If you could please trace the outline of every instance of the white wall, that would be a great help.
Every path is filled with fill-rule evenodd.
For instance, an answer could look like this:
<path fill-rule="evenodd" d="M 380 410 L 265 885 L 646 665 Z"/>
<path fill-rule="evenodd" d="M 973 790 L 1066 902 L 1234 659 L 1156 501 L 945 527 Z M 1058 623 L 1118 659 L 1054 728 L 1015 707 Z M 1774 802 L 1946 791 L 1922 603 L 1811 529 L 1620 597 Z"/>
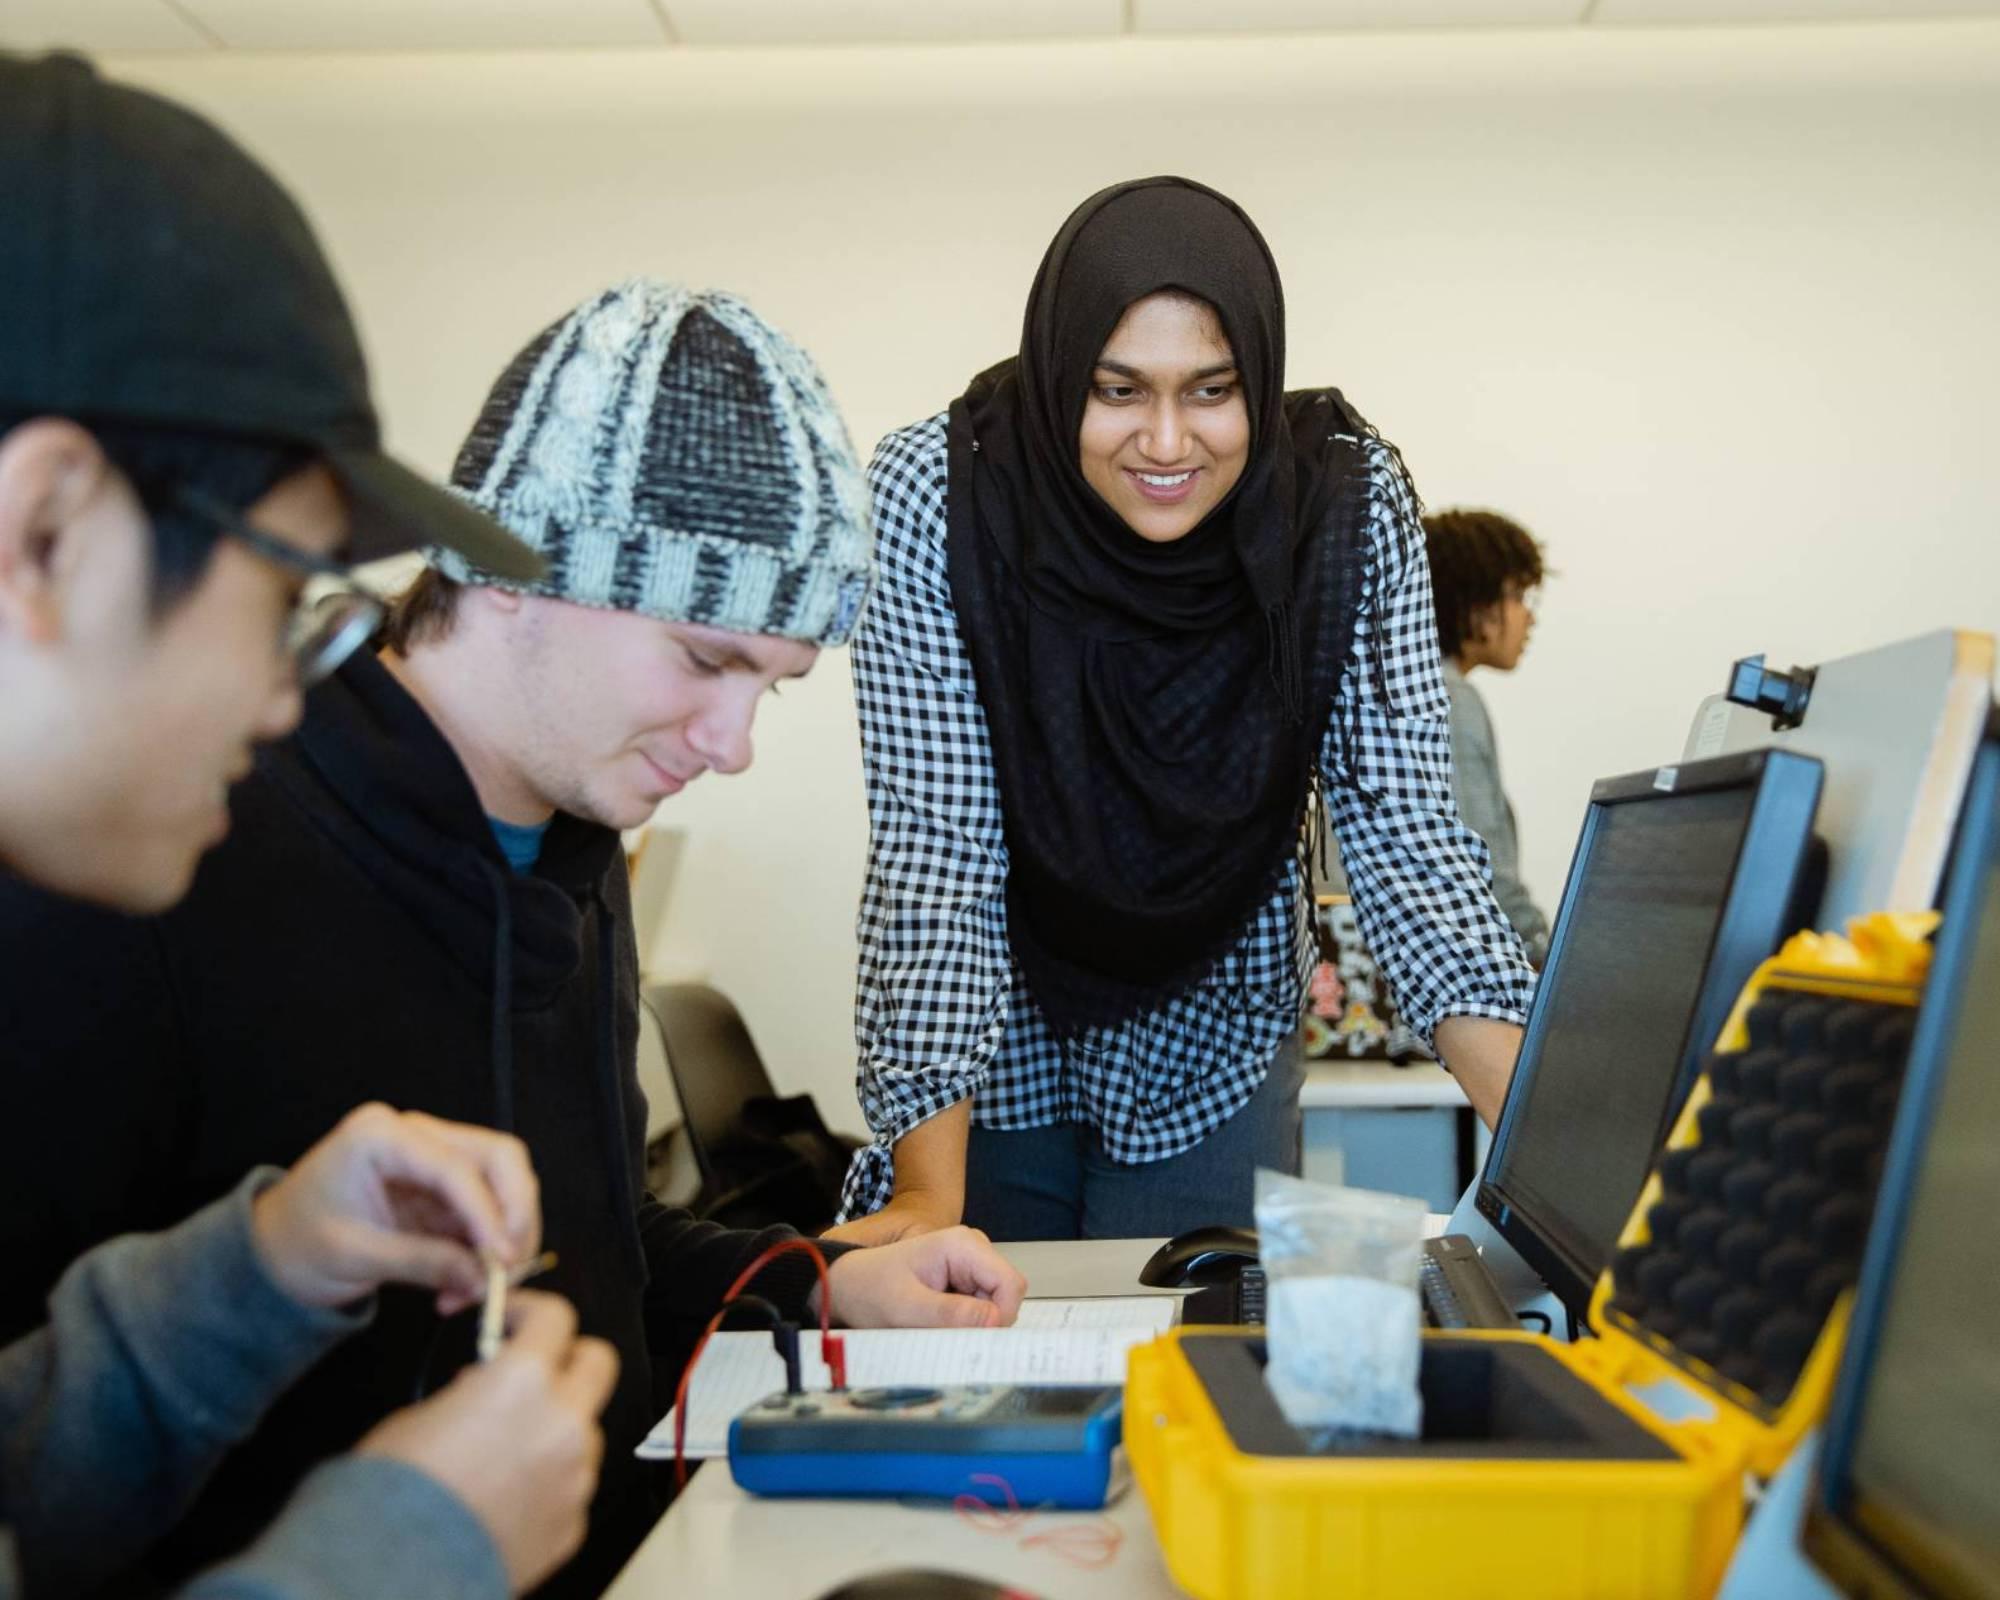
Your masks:
<path fill-rule="evenodd" d="M 806 52 L 127 59 L 114 67 L 205 107 L 276 165 L 316 217 L 360 311 L 395 443 L 441 472 L 493 374 L 524 337 L 607 280 L 646 271 L 739 290 L 819 355 L 861 444 L 946 402 L 973 370 L 1009 350 L 1039 252 L 1070 206 L 1103 183 L 1178 170 L 1237 196 L 1267 230 L 1289 286 L 1293 382 L 1338 382 L 1403 449 L 1430 504 L 1490 503 L 1539 531 L 1559 568 L 1524 670 L 1487 685 L 1525 838 L 1528 880 L 1553 901 L 1591 779 L 1676 756 L 1694 707 L 1740 653 L 1811 662 L 1945 624 L 2000 630 L 2000 492 L 1989 444 L 2000 355 L 2000 23 L 1769 29 L 1533 32 Z M 738 999 L 781 1077 L 851 1125 L 851 932 L 866 831 L 845 662 L 835 657 L 763 715 L 754 771 L 697 785 L 660 815 L 689 834 L 655 964 L 711 977 Z"/>

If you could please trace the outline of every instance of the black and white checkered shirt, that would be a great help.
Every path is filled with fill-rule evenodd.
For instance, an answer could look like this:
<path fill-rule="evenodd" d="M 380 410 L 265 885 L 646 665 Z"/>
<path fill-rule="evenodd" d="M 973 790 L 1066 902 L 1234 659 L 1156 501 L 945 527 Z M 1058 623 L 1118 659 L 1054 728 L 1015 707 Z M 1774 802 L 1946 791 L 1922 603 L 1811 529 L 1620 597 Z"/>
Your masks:
<path fill-rule="evenodd" d="M 947 434 L 943 414 L 886 436 L 870 464 L 880 577 L 851 647 L 872 833 L 858 928 L 858 1089 L 875 1141 L 856 1155 L 845 1186 L 842 1219 L 873 1212 L 891 1197 L 893 1143 L 923 1121 L 970 1095 L 979 1125 L 1013 1130 L 1072 1120 L 1091 1124 L 1114 1159 L 1134 1164 L 1176 1155 L 1197 1143 L 1245 1104 L 1298 1019 L 1314 951 L 1296 867 L 1203 982 L 1149 1014 L 1060 1043 L 1049 1030 L 1009 953 L 1004 889 L 1008 868 L 1000 795 L 972 666 L 957 631 L 946 565 Z M 1320 759 L 1358 915 L 1407 1020 L 1427 1044 L 1438 1021 L 1453 1014 L 1522 1022 L 1534 983 L 1517 938 L 1491 898 L 1487 850 L 1453 808 L 1449 724 L 1421 523 L 1390 449 L 1370 440 L 1367 459 L 1392 508 L 1370 526 L 1353 650 Z"/>

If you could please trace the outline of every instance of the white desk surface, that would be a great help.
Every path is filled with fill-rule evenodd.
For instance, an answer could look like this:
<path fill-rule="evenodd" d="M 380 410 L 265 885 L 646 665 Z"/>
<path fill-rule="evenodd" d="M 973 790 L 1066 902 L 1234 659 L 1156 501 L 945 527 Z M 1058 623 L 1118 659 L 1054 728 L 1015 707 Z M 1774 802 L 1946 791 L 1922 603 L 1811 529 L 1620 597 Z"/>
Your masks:
<path fill-rule="evenodd" d="M 724 1460 L 705 1465 L 613 1584 L 604 1600 L 700 1600 L 720 1596 L 749 1596 L 761 1600 L 811 1600 L 860 1575 L 901 1568 L 942 1569 L 1010 1584 L 1044 1600 L 1093 1600 L 1097 1597 L 1168 1600 L 1182 1593 L 1169 1581 L 1144 1498 L 1133 1486 L 1103 1512 L 1040 1513 L 1006 1532 L 989 1532 L 948 1506 L 878 1501 L 758 1500 L 737 1487 Z M 1119 1539 L 1107 1563 L 1088 1567 L 1048 1544 L 1022 1542 L 1053 1531 L 1074 1539 L 1101 1530 L 1108 1522 Z M 1109 1541 L 1093 1541 L 1086 1554 L 1102 1553 Z"/>
<path fill-rule="evenodd" d="M 1320 1061 L 1308 1062 L 1299 1100 L 1303 1111 L 1319 1109 L 1465 1107 L 1468 1103 L 1454 1078 L 1436 1063 L 1420 1059 L 1402 1068 L 1378 1061 Z"/>
<path fill-rule="evenodd" d="M 1186 1293 L 1177 1289 L 1152 1289 L 1138 1283 L 1138 1272 L 1164 1241 L 1164 1237 L 1133 1239 L 1035 1241 L 997 1244 L 996 1249 L 1027 1278 L 1030 1298 L 1067 1299 Z"/>
<path fill-rule="evenodd" d="M 1168 1600 L 1183 1593 L 1169 1581 L 1144 1498 L 1133 1486 L 1102 1513 L 1040 1513 L 1008 1534 L 986 1531 L 949 1507 L 899 1502 L 838 1500 L 759 1500 L 738 1488 L 722 1459 L 703 1466 L 605 1594 L 604 1600 L 700 1600 L 710 1596 L 747 1595 L 762 1600 L 811 1600 L 864 1573 L 901 1567 L 953 1570 L 1014 1585 L 1042 1600 Z M 998 1247 L 1029 1279 L 1031 1297 L 1066 1298 L 1155 1293 L 1136 1284 L 1136 1273 L 1161 1239 L 1021 1242 Z M 1022 1543 L 1056 1529 L 1087 1535 L 1109 1522 L 1120 1538 L 1112 1558 L 1100 1566 L 1085 1566 L 1046 1543 Z M 1426 1233 L 1441 1232 L 1448 1219 L 1437 1213 L 1426 1217 Z"/>

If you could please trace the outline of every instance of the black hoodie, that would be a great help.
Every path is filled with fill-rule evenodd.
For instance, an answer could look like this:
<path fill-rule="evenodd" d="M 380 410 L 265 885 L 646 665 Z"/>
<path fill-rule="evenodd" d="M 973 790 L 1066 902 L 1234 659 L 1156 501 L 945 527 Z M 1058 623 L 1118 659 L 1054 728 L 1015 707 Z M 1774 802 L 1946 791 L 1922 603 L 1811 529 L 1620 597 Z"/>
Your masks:
<path fill-rule="evenodd" d="M 561 1261 L 539 1284 L 573 1300 L 583 1328 L 614 1343 L 624 1365 L 606 1414 L 604 1472 L 586 1548 L 542 1593 L 594 1595 L 606 1585 L 660 1510 L 658 1474 L 631 1453 L 668 1401 L 688 1349 L 733 1276 L 782 1231 L 727 1232 L 661 1206 L 643 1190 L 644 1105 L 636 1083 L 637 975 L 623 857 L 615 831 L 558 814 L 533 874 L 515 874 L 501 854 L 467 774 L 429 717 L 376 660 L 362 657 L 314 692 L 297 738 L 267 751 L 234 797 L 232 836 L 204 862 L 191 895 L 165 918 L 138 921 L 71 905 L 0 879 L 0 1170 L 9 1174 L 0 1219 L 0 1340 L 41 1321 L 44 1296 L 69 1259 L 113 1233 L 160 1227 L 229 1189 L 257 1162 L 290 1163 L 354 1107 L 369 1100 L 512 1130 L 527 1142 L 540 1179 L 545 1241 Z M 427 1294 L 388 1291 L 370 1328 L 343 1345 L 275 1408 L 256 1437 L 233 1455 L 151 1567 L 162 1584 L 239 1546 L 263 1526 L 311 1464 L 350 1445 L 387 1413 L 438 1387 L 470 1356 L 475 1311 L 440 1327 Z M 809 1262 L 788 1255 L 761 1276 L 758 1291 L 798 1311 L 812 1280 Z"/>

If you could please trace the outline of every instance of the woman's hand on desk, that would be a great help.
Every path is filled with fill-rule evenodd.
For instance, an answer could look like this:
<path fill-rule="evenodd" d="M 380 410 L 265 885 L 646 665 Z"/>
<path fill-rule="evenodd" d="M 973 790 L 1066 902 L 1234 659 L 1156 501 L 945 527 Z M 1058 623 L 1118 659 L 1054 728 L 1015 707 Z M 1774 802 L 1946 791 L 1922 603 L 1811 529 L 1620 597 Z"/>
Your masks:
<path fill-rule="evenodd" d="M 877 1211 L 826 1231 L 822 1236 L 838 1242 L 879 1247 L 921 1233 L 954 1227 L 962 1220 L 965 1189 L 965 1167 L 972 1101 L 969 1097 L 948 1106 L 902 1135 L 893 1145 L 894 1187 L 891 1198 Z"/>
<path fill-rule="evenodd" d="M 911 1236 L 883 1246 L 842 1254 L 829 1269 L 833 1319 L 851 1327 L 999 1327 L 1014 1322 L 1027 1285 L 1024 1277 L 996 1251 L 984 1233 L 968 1227 L 952 1226 Z M 809 1308 L 817 1315 L 819 1290 L 814 1288 Z"/>
<path fill-rule="evenodd" d="M 836 1242 L 868 1246 L 882 1246 L 919 1235 L 956 1226 L 960 1220 L 958 1210 L 931 1199 L 920 1192 L 895 1195 L 878 1211 L 825 1230 L 820 1236 Z"/>

